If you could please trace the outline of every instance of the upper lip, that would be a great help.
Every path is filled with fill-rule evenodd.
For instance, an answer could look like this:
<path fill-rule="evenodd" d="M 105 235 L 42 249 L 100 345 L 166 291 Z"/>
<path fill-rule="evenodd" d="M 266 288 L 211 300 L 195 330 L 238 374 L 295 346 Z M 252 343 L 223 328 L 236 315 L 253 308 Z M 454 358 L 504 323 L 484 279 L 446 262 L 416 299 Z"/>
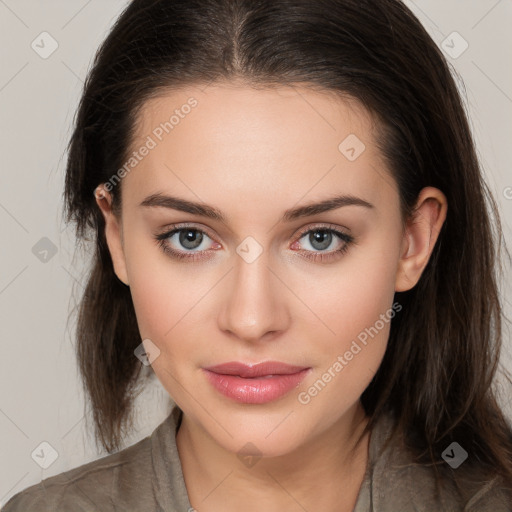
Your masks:
<path fill-rule="evenodd" d="M 203 368 L 206 370 L 219 374 L 239 376 L 243 378 L 249 378 L 270 375 L 286 375 L 293 374 L 306 369 L 307 367 L 292 365 L 276 361 L 268 361 L 255 364 L 247 364 L 240 362 L 233 361 Z"/>

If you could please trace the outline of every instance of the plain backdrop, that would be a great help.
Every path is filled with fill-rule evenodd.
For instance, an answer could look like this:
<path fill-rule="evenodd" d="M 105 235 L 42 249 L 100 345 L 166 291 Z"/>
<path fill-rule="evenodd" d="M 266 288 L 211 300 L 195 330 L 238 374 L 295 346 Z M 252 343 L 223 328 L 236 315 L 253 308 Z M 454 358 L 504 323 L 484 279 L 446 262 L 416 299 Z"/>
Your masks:
<path fill-rule="evenodd" d="M 73 306 L 73 295 L 81 292 L 83 274 L 88 263 L 86 255 L 76 254 L 73 228 L 62 221 L 62 197 L 66 147 L 83 82 L 97 48 L 126 4 L 126 0 L 0 0 L 0 132 L 1 136 L 0 171 L 0 335 L 2 352 L 0 362 L 0 505 L 17 492 L 48 477 L 106 455 L 96 451 L 84 417 L 84 399 L 78 377 L 73 348 L 74 317 L 67 323 Z M 469 112 L 473 131 L 488 183 L 498 202 L 509 248 L 512 240 L 512 129 L 512 31 L 512 0 L 407 0 L 407 4 L 420 19 L 452 65 Z M 137 428 L 124 443 L 128 446 L 149 434 L 167 416 L 170 406 L 168 395 L 156 379 L 137 399 Z M 48 442 L 59 456 L 45 470 L 36 463 L 36 454 L 46 447 Z M 501 284 L 506 316 L 512 317 L 510 304 L 512 276 L 506 261 L 507 279 Z M 502 357 L 503 366 L 512 371 L 510 332 L 505 325 L 505 351 Z M 505 404 L 507 412 L 512 417 L 511 402 Z M 58 45 L 50 56 L 43 55 L 54 48 Z"/>

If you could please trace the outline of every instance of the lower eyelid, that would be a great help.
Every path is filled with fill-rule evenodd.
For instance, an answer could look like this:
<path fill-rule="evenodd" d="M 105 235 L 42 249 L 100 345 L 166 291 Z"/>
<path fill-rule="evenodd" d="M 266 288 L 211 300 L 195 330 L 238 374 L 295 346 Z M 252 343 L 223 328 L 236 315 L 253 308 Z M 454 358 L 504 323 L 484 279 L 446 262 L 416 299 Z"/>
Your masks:
<path fill-rule="evenodd" d="M 211 240 L 214 246 L 213 248 L 199 251 L 172 248 L 173 252 L 181 253 L 187 257 L 186 255 L 200 254 L 208 252 L 211 250 L 217 250 L 221 248 L 221 246 L 209 233 L 202 229 L 191 226 L 179 226 L 181 227 L 176 227 L 165 233 L 161 234 L 156 237 L 161 243 L 165 245 L 165 241 L 168 240 L 175 235 L 187 230 L 193 230 L 206 236 Z M 317 226 L 309 229 L 301 233 L 296 237 L 292 245 L 297 243 L 308 234 L 318 231 L 324 231 L 332 234 L 346 246 L 350 244 L 353 240 L 353 236 L 326 226 Z M 326 251 L 313 251 L 305 249 L 305 252 L 311 253 L 319 255 L 323 254 L 327 255 L 335 253 L 342 249 L 334 249 Z"/>

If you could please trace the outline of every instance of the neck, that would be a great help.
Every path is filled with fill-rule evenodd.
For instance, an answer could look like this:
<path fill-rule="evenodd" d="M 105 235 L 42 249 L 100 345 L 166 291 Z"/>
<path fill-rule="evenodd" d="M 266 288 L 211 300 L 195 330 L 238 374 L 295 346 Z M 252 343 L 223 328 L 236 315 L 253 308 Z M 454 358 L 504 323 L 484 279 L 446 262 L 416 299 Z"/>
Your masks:
<path fill-rule="evenodd" d="M 185 482 L 191 505 L 201 512 L 231 511 L 240 510 L 251 511 L 296 510 L 353 511 L 368 462 L 369 433 L 358 442 L 368 420 L 359 402 L 328 429 L 285 455 L 274 457 L 263 457 L 249 467 L 242 465 L 236 454 L 223 448 L 199 425 L 194 423 L 184 414 L 176 439 Z"/>

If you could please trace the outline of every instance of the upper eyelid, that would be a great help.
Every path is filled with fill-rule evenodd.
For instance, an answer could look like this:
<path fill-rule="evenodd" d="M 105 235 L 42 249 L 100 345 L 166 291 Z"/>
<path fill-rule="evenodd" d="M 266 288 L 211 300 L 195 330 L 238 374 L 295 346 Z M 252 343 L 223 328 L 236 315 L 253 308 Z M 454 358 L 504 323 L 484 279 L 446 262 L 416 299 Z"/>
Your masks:
<path fill-rule="evenodd" d="M 345 227 L 335 225 L 331 223 L 314 223 L 312 224 L 300 229 L 294 238 L 298 240 L 311 231 L 317 230 L 336 231 L 346 235 L 346 236 L 353 237 L 351 230 Z M 178 223 L 163 230 L 160 236 L 172 233 L 174 234 L 182 230 L 189 229 L 193 229 L 205 234 L 215 242 L 219 243 L 215 236 L 211 236 L 209 228 L 202 226 L 197 226 L 193 223 Z"/>
<path fill-rule="evenodd" d="M 332 224 L 327 223 L 321 224 L 323 223 L 318 223 L 300 230 L 298 236 L 302 236 L 310 231 L 319 230 L 337 231 L 346 234 L 347 236 L 351 236 L 351 230 L 345 227 L 341 226 L 337 226 Z"/>

